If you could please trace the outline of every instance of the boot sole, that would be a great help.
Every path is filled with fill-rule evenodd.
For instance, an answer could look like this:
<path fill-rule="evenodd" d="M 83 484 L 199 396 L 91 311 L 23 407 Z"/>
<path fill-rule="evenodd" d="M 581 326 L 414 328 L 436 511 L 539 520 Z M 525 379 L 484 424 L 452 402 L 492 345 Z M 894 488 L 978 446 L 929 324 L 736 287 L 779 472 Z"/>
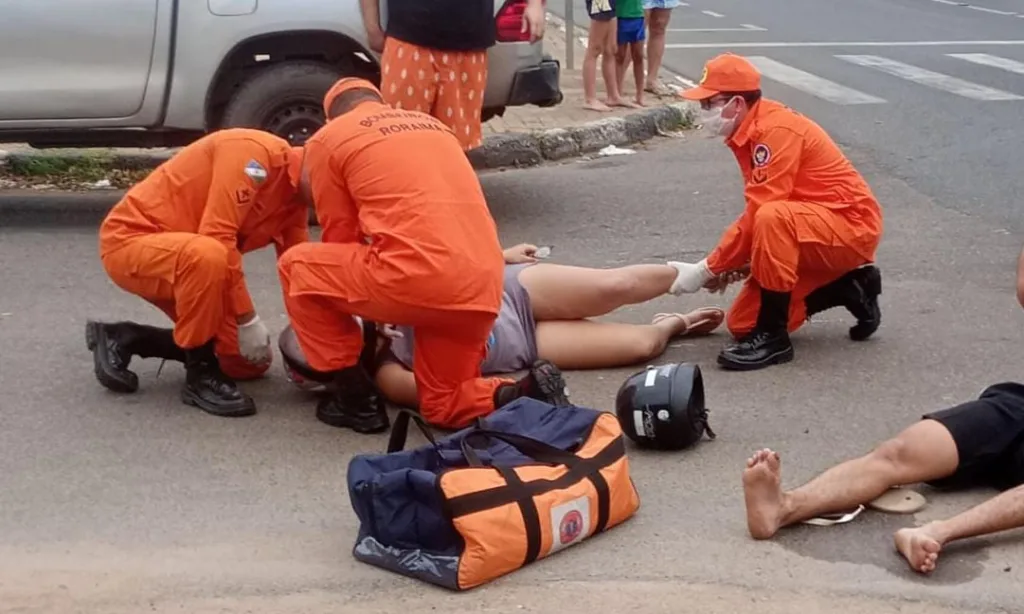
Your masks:
<path fill-rule="evenodd" d="M 545 362 L 534 366 L 533 375 L 544 397 L 548 399 L 550 404 L 556 406 L 567 406 L 571 405 L 566 391 L 567 385 L 560 371 L 556 366 L 549 362 Z"/>
<path fill-rule="evenodd" d="M 365 422 L 360 422 L 341 416 L 335 414 L 329 415 L 325 414 L 318 410 L 316 416 L 318 420 L 330 426 L 338 428 L 348 428 L 360 434 L 375 434 L 387 431 L 390 426 L 389 420 L 384 420 L 367 426 Z"/>
<path fill-rule="evenodd" d="M 739 371 L 751 371 L 760 369 L 775 365 L 791 362 L 794 358 L 794 349 L 790 347 L 785 350 L 773 354 L 764 360 L 754 363 L 747 363 L 735 362 L 721 356 L 718 357 L 718 364 L 726 370 Z"/>
<path fill-rule="evenodd" d="M 250 416 L 256 414 L 255 404 L 251 399 L 247 399 L 239 405 L 234 407 L 226 408 L 210 404 L 198 396 L 187 389 L 181 390 L 181 400 L 188 405 L 194 406 L 209 414 L 221 417 L 241 417 Z"/>
<path fill-rule="evenodd" d="M 95 378 L 106 388 L 112 391 L 122 393 L 135 393 L 138 389 L 137 376 L 126 370 L 132 382 L 126 382 L 108 375 L 101 359 L 97 354 L 98 340 L 102 324 L 88 319 L 85 329 L 86 343 L 87 348 L 93 355 Z"/>

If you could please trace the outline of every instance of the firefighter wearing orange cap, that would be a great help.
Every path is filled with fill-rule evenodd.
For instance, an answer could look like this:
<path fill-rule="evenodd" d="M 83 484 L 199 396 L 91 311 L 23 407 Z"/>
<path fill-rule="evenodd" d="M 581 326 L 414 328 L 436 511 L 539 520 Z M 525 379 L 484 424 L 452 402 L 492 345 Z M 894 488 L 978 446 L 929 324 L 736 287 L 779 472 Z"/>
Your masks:
<path fill-rule="evenodd" d="M 387 15 L 382 19 L 378 0 L 359 0 L 371 50 L 381 52 L 381 91 L 386 102 L 396 108 L 427 112 L 451 128 L 465 151 L 477 147 L 482 143 L 481 114 L 488 74 L 488 49 L 495 45 L 497 34 L 494 0 L 387 0 Z M 544 0 L 525 0 L 522 15 L 522 32 L 529 32 L 529 41 L 533 43 L 542 37 L 545 20 Z"/>
<path fill-rule="evenodd" d="M 567 402 L 560 373 L 552 364 L 538 364 L 521 381 L 481 377 L 481 365 L 502 298 L 504 262 L 503 252 L 478 179 L 450 128 L 426 113 L 390 108 L 373 85 L 363 79 L 345 79 L 332 88 L 324 102 L 328 123 L 306 142 L 303 181 L 322 227 L 322 242 L 297 245 L 284 254 L 278 265 L 287 311 L 301 348 L 312 369 L 332 375 L 334 392 L 317 404 L 317 418 L 328 424 L 367 434 L 384 430 L 391 425 L 367 364 L 360 362 L 364 337 L 355 316 L 366 322 L 411 326 L 414 330 L 416 376 L 420 412 L 429 423 L 456 429 L 525 394 L 554 404 Z"/>
<path fill-rule="evenodd" d="M 181 400 L 218 416 L 242 416 L 256 413 L 254 401 L 238 389 L 233 380 L 255 378 L 266 372 L 272 360 L 269 334 L 254 308 L 242 270 L 242 254 L 273 244 L 279 256 L 289 247 L 308 240 L 308 209 L 298 192 L 302 150 L 267 132 L 247 129 L 231 129 L 215 132 L 186 147 L 129 190 L 102 222 L 99 234 L 99 252 L 104 268 L 115 284 L 157 306 L 175 322 L 172 330 L 123 321 L 114 323 L 88 322 L 86 328 L 87 346 L 93 351 L 95 375 L 106 388 L 120 392 L 134 392 L 138 387 L 138 376 L 128 369 L 132 357 L 154 357 L 184 362 L 187 372 Z"/>
<path fill-rule="evenodd" d="M 779 103 L 762 97 L 759 71 L 746 59 L 727 52 L 708 61 L 699 84 L 681 93 L 683 98 L 701 103 L 701 126 L 709 138 L 722 137 L 735 156 L 745 182 L 745 210 L 725 231 L 717 245 L 698 263 L 669 262 L 679 271 L 672 293 L 694 292 L 702 288 L 719 289 L 736 275 L 749 276 L 727 316 L 727 325 L 738 342 L 721 351 L 718 361 L 724 368 L 738 370 L 755 369 L 792 360 L 793 350 L 789 336 L 813 314 L 836 307 L 845 307 L 858 321 L 848 332 L 852 340 L 865 340 L 879 327 L 880 311 L 877 298 L 881 291 L 881 275 L 873 264 L 883 229 L 881 208 L 867 183 L 820 125 Z"/>

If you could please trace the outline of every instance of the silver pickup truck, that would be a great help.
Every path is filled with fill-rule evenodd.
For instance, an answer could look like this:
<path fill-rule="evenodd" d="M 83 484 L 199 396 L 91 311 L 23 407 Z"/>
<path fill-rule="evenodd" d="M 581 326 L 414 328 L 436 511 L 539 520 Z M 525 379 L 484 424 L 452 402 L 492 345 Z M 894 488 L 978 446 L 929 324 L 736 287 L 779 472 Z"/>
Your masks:
<path fill-rule="evenodd" d="M 36 147 L 172 147 L 184 145 L 210 131 L 228 127 L 254 127 L 273 132 L 299 145 L 323 123 L 321 105 L 324 92 L 342 75 L 364 76 L 379 84 L 379 56 L 369 50 L 358 0 L 0 0 L 0 142 L 26 142 Z M 559 63 L 543 53 L 541 41 L 530 43 L 521 26 L 526 0 L 494 0 L 498 43 L 489 51 L 489 72 L 483 112 L 484 120 L 503 113 L 506 107 L 521 105 L 550 106 L 560 104 Z"/>

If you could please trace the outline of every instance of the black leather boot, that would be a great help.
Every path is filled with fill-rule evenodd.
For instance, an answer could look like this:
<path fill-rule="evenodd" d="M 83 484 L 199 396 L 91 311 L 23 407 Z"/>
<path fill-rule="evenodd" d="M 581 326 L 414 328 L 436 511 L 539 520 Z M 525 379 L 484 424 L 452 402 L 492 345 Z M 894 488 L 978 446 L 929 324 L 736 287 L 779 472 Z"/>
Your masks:
<path fill-rule="evenodd" d="M 723 349 L 718 358 L 718 362 L 723 368 L 731 370 L 752 370 L 791 361 L 795 355 L 788 333 L 788 317 L 791 294 L 767 291 L 762 288 L 760 308 L 756 325 L 753 331 L 737 343 Z"/>
<path fill-rule="evenodd" d="M 857 323 L 849 329 L 849 337 L 856 342 L 868 339 L 879 328 L 881 317 L 878 297 L 882 292 L 880 270 L 873 265 L 867 265 L 849 272 L 823 287 L 816 289 L 806 297 L 805 303 L 808 318 L 815 314 L 840 306 L 845 307 L 849 313 L 857 319 Z"/>
<path fill-rule="evenodd" d="M 128 368 L 133 355 L 143 358 L 153 357 L 184 362 L 184 351 L 174 343 L 172 329 L 142 325 L 127 321 L 111 323 L 105 323 L 89 320 L 85 328 L 87 347 L 93 354 L 95 375 L 101 384 L 112 391 L 128 393 L 138 391 L 138 376 Z"/>
<path fill-rule="evenodd" d="M 329 425 L 341 428 L 349 428 L 361 434 L 371 434 L 386 431 L 390 426 L 390 421 L 384 406 L 383 399 L 366 370 L 360 363 L 354 366 L 332 373 L 333 385 L 332 392 L 326 396 L 318 403 L 316 415 L 319 420 Z"/>
<path fill-rule="evenodd" d="M 503 384 L 496 389 L 494 395 L 494 404 L 496 409 L 523 397 L 529 397 L 556 406 L 566 406 L 570 405 L 566 383 L 560 370 L 551 362 L 544 360 L 538 360 L 532 365 L 528 374 L 513 384 Z"/>
<path fill-rule="evenodd" d="M 235 382 L 221 371 L 214 349 L 214 340 L 210 341 L 197 348 L 185 351 L 186 382 L 181 392 L 182 402 L 195 406 L 211 414 L 223 417 L 234 417 L 249 416 L 257 413 L 254 401 L 247 395 L 239 390 Z"/>

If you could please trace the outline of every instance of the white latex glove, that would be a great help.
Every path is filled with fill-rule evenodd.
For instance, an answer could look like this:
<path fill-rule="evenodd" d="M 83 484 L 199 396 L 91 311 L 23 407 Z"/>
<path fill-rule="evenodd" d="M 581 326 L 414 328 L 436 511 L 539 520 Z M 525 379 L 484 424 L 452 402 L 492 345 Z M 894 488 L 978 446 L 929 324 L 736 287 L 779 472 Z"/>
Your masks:
<path fill-rule="evenodd" d="M 704 259 L 695 264 L 671 261 L 666 264 L 678 270 L 676 278 L 669 290 L 670 294 L 677 295 L 684 293 L 694 293 L 701 289 L 714 276 L 707 267 L 706 259 Z"/>
<path fill-rule="evenodd" d="M 239 325 L 238 336 L 239 349 L 242 356 L 251 363 L 262 364 L 271 360 L 270 334 L 258 315 L 254 315 L 250 321 Z"/>

